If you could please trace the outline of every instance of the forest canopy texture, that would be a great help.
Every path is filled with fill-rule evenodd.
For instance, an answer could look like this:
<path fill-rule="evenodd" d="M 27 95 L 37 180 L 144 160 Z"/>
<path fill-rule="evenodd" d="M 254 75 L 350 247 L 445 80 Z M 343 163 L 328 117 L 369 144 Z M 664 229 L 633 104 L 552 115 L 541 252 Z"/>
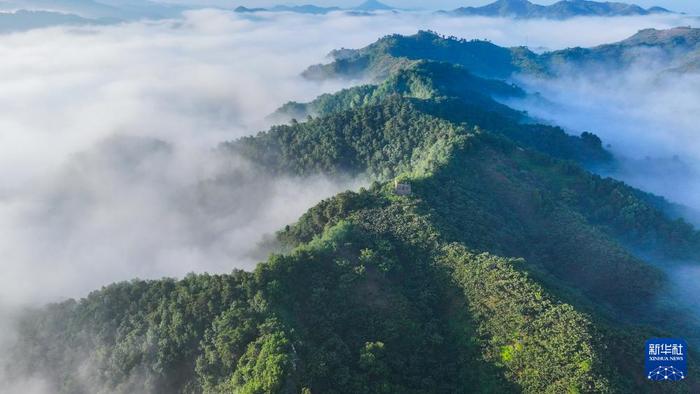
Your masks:
<path fill-rule="evenodd" d="M 414 36 L 388 36 L 364 49 L 335 51 L 333 63 L 310 67 L 303 75 L 314 79 L 367 77 L 374 82 L 322 96 L 309 103 L 288 103 L 274 114 L 282 123 L 256 135 L 220 144 L 218 154 L 250 159 L 264 175 L 369 177 L 372 186 L 327 198 L 276 234 L 277 251 L 252 272 L 235 271 L 227 275 L 193 274 L 181 280 L 134 281 L 110 285 L 81 300 L 71 300 L 25 314 L 10 372 L 48 377 L 56 392 L 69 393 L 596 393 L 700 392 L 697 379 L 665 385 L 645 381 L 642 348 L 647 337 L 683 335 L 695 347 L 699 342 L 698 321 L 668 300 L 672 286 L 665 269 L 679 261 L 696 261 L 700 256 L 700 234 L 688 223 L 671 215 L 672 204 L 595 172 L 616 166 L 616 159 L 593 132 L 572 137 L 559 127 L 541 124 L 498 100 L 531 94 L 508 81 L 513 72 L 530 73 L 547 79 L 561 62 L 594 62 L 600 51 L 537 55 L 524 48 L 502 48 L 485 41 L 468 41 L 422 31 Z M 409 195 L 394 194 L 395 179 L 412 187 Z M 691 358 L 691 376 L 700 372 Z"/>

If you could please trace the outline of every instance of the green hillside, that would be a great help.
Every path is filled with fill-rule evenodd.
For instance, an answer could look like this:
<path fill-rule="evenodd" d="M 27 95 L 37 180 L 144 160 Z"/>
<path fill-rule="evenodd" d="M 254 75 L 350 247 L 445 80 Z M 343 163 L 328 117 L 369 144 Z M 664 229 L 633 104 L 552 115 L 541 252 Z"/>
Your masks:
<path fill-rule="evenodd" d="M 600 45 L 592 48 L 572 48 L 550 52 L 541 55 L 539 62 L 546 65 L 555 74 L 559 67 L 584 69 L 588 72 L 603 70 L 618 70 L 635 65 L 649 66 L 659 63 L 661 67 L 669 69 L 677 68 L 677 71 L 692 71 L 692 64 L 700 61 L 699 53 L 700 47 L 700 29 L 685 27 L 679 27 L 665 30 L 645 29 L 626 39 L 616 43 Z"/>
<path fill-rule="evenodd" d="M 455 37 L 442 36 L 432 31 L 421 31 L 411 36 L 393 35 L 387 36 L 364 48 L 356 50 L 343 49 L 331 52 L 332 63 L 322 65 L 313 65 L 302 74 L 309 79 L 347 78 L 352 79 L 368 78 L 376 81 L 382 81 L 393 73 L 421 60 L 446 62 L 462 66 L 475 75 L 505 80 L 519 73 L 538 76 L 554 76 L 563 71 L 576 71 L 588 74 L 601 71 L 616 72 L 634 65 L 659 67 L 680 72 L 695 72 L 700 58 L 700 29 L 688 27 L 679 27 L 665 30 L 645 29 L 622 41 L 588 48 L 574 47 L 537 54 L 524 47 L 501 47 L 485 40 L 466 40 Z"/>
<path fill-rule="evenodd" d="M 322 95 L 310 103 L 289 102 L 276 112 L 275 117 L 301 119 L 317 116 L 307 122 L 275 127 L 273 132 L 237 143 L 236 150 L 246 146 L 246 141 L 266 140 L 266 152 L 278 158 L 299 155 L 295 153 L 281 153 L 277 150 L 286 150 L 297 146 L 288 144 L 289 135 L 301 135 L 314 134 L 311 138 L 313 144 L 320 139 L 330 138 L 328 132 L 341 132 L 331 124 L 340 124 L 345 130 L 343 134 L 365 132 L 363 138 L 378 139 L 384 136 L 374 133 L 367 133 L 360 122 L 372 122 L 370 128 L 388 130 L 405 138 L 407 134 L 399 123 L 385 123 L 384 114 L 400 120 L 410 128 L 417 127 L 415 117 L 421 117 L 429 122 L 446 121 L 450 123 L 449 127 L 460 126 L 465 129 L 477 127 L 502 135 L 524 147 L 531 148 L 556 158 L 571 160 L 590 167 L 601 167 L 613 165 L 612 156 L 602 146 L 600 139 L 591 133 L 584 133 L 579 137 L 568 135 L 561 128 L 529 122 L 527 114 L 516 111 L 498 102 L 494 98 L 518 97 L 526 94 L 519 87 L 497 80 L 476 77 L 460 65 L 430 61 L 420 61 L 396 72 L 377 85 L 365 85 L 343 90 L 337 93 Z M 359 149 L 373 149 L 350 135 L 345 135 L 359 145 Z M 432 135 L 442 133 L 429 126 L 419 132 Z M 393 138 L 371 142 L 375 144 L 393 144 L 397 142 Z M 346 160 L 332 160 L 335 165 L 346 164 Z M 250 155 L 266 156 L 263 152 Z M 383 165 L 395 172 L 395 167 Z M 403 110 L 391 109 L 399 105 Z M 375 116 L 369 112 L 379 112 Z"/>
<path fill-rule="evenodd" d="M 578 17 L 595 16 L 602 17 L 646 15 L 661 13 L 670 13 L 670 11 L 660 7 L 653 7 L 646 9 L 637 5 L 620 2 L 603 2 L 584 0 L 569 0 L 557 1 L 550 5 L 542 5 L 533 3 L 527 0 L 497 0 L 486 5 L 475 7 L 462 7 L 448 12 L 444 11 L 440 13 L 455 16 L 477 16 L 528 19 L 536 19 L 543 18 L 560 20 Z"/>
<path fill-rule="evenodd" d="M 476 75 L 492 78 L 506 78 L 520 69 L 522 64 L 537 56 L 525 48 L 503 48 L 489 42 L 480 40 L 466 40 L 453 37 L 444 37 L 430 31 L 421 31 L 412 36 L 393 35 L 387 36 L 364 48 L 357 50 L 344 49 L 333 51 L 330 55 L 335 61 L 326 65 L 315 65 L 306 70 L 303 75 L 311 79 L 324 79 L 334 77 L 355 78 L 368 77 L 380 80 L 386 78 L 392 73 L 417 61 L 424 60 L 453 63 L 463 66 Z"/>
<path fill-rule="evenodd" d="M 648 337 L 674 335 L 699 344 L 698 323 L 678 305 L 665 302 L 674 287 L 665 272 L 676 263 L 700 258 L 700 234 L 690 225 L 663 212 L 666 201 L 588 171 L 615 161 L 595 134 L 569 135 L 559 128 L 531 123 L 527 116 L 496 102 L 497 97 L 526 94 L 516 86 L 485 78 L 486 73 L 470 68 L 469 61 L 479 63 L 482 71 L 491 69 L 492 62 L 472 59 L 419 34 L 423 51 L 410 61 L 372 69 L 389 73 L 374 84 L 356 87 L 306 103 L 287 103 L 276 115 L 299 118 L 256 135 L 221 144 L 218 153 L 251 159 L 268 176 L 365 176 L 374 181 L 370 187 L 329 197 L 276 234 L 282 250 L 250 272 L 236 271 L 228 275 L 191 275 L 181 280 L 135 281 L 111 285 L 77 301 L 69 301 L 26 313 L 9 370 L 15 374 L 46 377 L 60 393 L 476 393 L 625 393 L 698 392 L 700 384 L 693 379 L 668 386 L 645 381 L 643 373 L 643 345 Z M 483 43 L 459 42 L 460 48 L 486 47 L 497 63 L 511 55 Z M 411 185 L 412 194 L 399 197 L 393 191 L 394 179 Z M 401 54 L 400 37 L 391 38 L 393 53 Z M 512 69 L 495 67 L 490 76 L 504 75 Z M 700 369 L 691 359 L 691 376 L 698 376 Z"/>

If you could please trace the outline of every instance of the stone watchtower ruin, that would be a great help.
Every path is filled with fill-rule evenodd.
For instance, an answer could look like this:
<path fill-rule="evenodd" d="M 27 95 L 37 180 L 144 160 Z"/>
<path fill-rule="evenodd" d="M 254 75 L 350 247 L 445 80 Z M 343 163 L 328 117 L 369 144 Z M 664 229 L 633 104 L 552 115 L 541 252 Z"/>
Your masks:
<path fill-rule="evenodd" d="M 397 195 L 404 196 L 411 195 L 412 192 L 410 183 L 405 182 L 401 182 L 395 179 L 394 192 Z"/>

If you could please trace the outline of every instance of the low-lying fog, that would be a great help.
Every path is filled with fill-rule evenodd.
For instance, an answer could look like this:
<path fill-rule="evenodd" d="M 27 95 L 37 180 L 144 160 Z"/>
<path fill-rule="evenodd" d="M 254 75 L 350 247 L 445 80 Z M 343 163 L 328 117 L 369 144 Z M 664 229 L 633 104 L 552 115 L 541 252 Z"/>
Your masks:
<path fill-rule="evenodd" d="M 539 92 L 543 98 L 510 103 L 519 108 L 527 110 L 531 116 L 560 125 L 574 135 L 587 130 L 596 133 L 621 161 L 621 167 L 610 175 L 642 189 L 666 197 L 672 201 L 700 211 L 700 78 L 700 74 L 668 72 L 661 66 L 657 67 L 645 63 L 623 70 L 565 72 L 555 80 L 522 79 L 520 83 L 530 91 Z"/>
<path fill-rule="evenodd" d="M 265 116 L 288 100 L 304 101 L 342 87 L 341 83 L 318 84 L 302 80 L 298 74 L 310 64 L 321 62 L 331 49 L 364 46 L 389 33 L 413 34 L 421 28 L 466 38 L 486 38 L 500 45 L 527 45 L 540 50 L 580 45 L 589 46 L 623 39 L 646 27 L 666 28 L 697 23 L 693 18 L 675 15 L 621 18 L 584 18 L 565 21 L 518 21 L 482 18 L 449 18 L 417 13 L 372 16 L 267 14 L 244 16 L 225 11 L 203 10 L 186 12 L 181 19 L 95 27 L 43 29 L 0 36 L 0 265 L 0 351 L 9 334 L 7 308 L 84 296 L 90 291 L 115 281 L 183 275 L 189 272 L 228 272 L 235 268 L 249 269 L 266 255 L 265 241 L 276 230 L 288 224 L 321 199 L 348 188 L 357 189 L 365 180 L 268 178 L 254 172 L 248 163 L 212 152 L 218 143 L 266 129 Z M 570 75 L 546 86 L 532 80 L 525 85 L 541 92 L 551 103 L 519 103 L 533 114 L 560 123 L 575 132 L 587 130 L 597 133 L 617 152 L 640 162 L 677 155 L 689 173 L 661 171 L 656 177 L 635 178 L 637 173 L 621 174 L 630 182 L 698 208 L 696 167 L 699 79 L 660 79 L 644 71 L 618 78 L 593 79 Z M 17 392 L 43 392 L 40 379 L 5 388 Z"/>
<path fill-rule="evenodd" d="M 341 83 L 318 84 L 302 80 L 298 74 L 310 64 L 321 62 L 330 50 L 341 47 L 362 47 L 389 33 L 413 34 L 420 29 L 431 29 L 447 35 L 489 39 L 498 44 L 553 48 L 618 41 L 645 27 L 666 28 L 691 22 L 692 18 L 674 15 L 624 18 L 585 18 L 566 21 L 517 21 L 483 18 L 449 18 L 417 13 L 363 17 L 334 14 L 319 16 L 284 14 L 241 15 L 226 11 L 200 10 L 185 13 L 182 19 L 95 27 L 45 29 L 0 36 L 0 177 L 0 253 L 1 257 L 0 304 L 20 304 L 52 301 L 79 296 L 114 281 L 184 275 L 188 272 L 227 272 L 235 268 L 250 268 L 265 255 L 259 245 L 271 233 L 294 220 L 321 199 L 346 189 L 359 187 L 363 180 L 297 179 L 266 179 L 250 172 L 248 164 L 218 158 L 211 151 L 218 143 L 266 129 L 265 116 L 287 100 L 309 100 L 321 93 L 340 89 Z M 683 120 L 668 112 L 696 104 L 687 88 L 677 92 L 670 87 L 663 98 L 680 104 L 651 114 L 644 106 L 631 121 L 613 106 L 576 101 L 581 106 L 566 109 L 566 114 L 542 113 L 564 125 L 600 133 L 615 148 L 654 152 L 663 122 L 673 118 L 663 132 L 671 137 L 663 144 L 669 154 L 689 148 L 693 118 Z M 545 94 L 570 105 L 568 94 L 613 100 L 615 88 L 600 90 L 563 80 Z M 653 95 L 635 94 L 636 105 L 651 105 Z M 575 111 L 595 111 L 596 116 L 574 115 Z"/>

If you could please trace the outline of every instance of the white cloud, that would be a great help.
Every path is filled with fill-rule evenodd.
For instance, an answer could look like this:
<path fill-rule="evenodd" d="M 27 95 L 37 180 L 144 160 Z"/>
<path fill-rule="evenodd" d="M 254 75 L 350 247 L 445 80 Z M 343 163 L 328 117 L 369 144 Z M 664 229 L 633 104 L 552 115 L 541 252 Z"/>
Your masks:
<path fill-rule="evenodd" d="M 339 83 L 319 84 L 302 80 L 298 74 L 310 64 L 321 62 L 332 48 L 364 46 L 389 33 L 411 34 L 422 28 L 468 38 L 487 38 L 499 44 L 556 47 L 597 44 L 621 39 L 644 27 L 668 27 L 688 22 L 681 16 L 576 19 L 564 22 L 469 18 L 447 18 L 417 13 L 356 18 L 338 13 L 325 16 L 278 14 L 246 16 L 211 9 L 186 12 L 183 19 L 93 27 L 43 29 L 3 36 L 0 47 L 0 174 L 4 181 L 0 188 L 0 250 L 4 274 L 0 280 L 0 299 L 16 301 L 49 301 L 65 296 L 78 296 L 109 282 L 131 278 L 179 275 L 189 271 L 228 271 L 235 267 L 251 267 L 248 247 L 263 235 L 291 222 L 313 203 L 349 185 L 319 178 L 298 186 L 293 179 L 271 182 L 243 175 L 236 185 L 217 188 L 215 204 L 203 206 L 197 195 L 200 182 L 220 175 L 221 166 L 208 151 L 218 143 L 267 128 L 264 117 L 287 100 L 308 100 L 321 93 L 338 89 Z M 146 151 L 130 145 L 128 137 L 163 140 L 171 149 Z M 253 202 L 239 186 L 258 188 Z"/>
<path fill-rule="evenodd" d="M 700 210 L 700 145 L 697 126 L 700 122 L 700 74 L 687 74 L 665 73 L 662 65 L 654 66 L 646 62 L 621 70 L 605 70 L 596 73 L 589 70 L 568 72 L 553 80 L 525 79 L 521 81 L 531 91 L 538 91 L 546 100 L 528 100 L 514 105 L 526 110 L 532 115 L 561 126 L 573 134 L 589 131 L 598 134 L 622 162 L 622 167 L 609 175 L 643 189 L 668 198 L 672 201 Z"/>
<path fill-rule="evenodd" d="M 110 282 L 138 277 L 180 276 L 191 271 L 227 272 L 234 268 L 250 268 L 255 261 L 256 244 L 266 235 L 293 221 L 314 203 L 343 189 L 357 187 L 357 182 L 324 179 L 270 179 L 251 172 L 248 163 L 223 161 L 210 151 L 218 143 L 267 128 L 263 117 L 288 100 L 308 100 L 321 93 L 339 89 L 337 82 L 322 85 L 302 80 L 298 74 L 310 64 L 321 62 L 330 50 L 341 47 L 362 47 L 389 33 L 411 34 L 422 28 L 467 38 L 487 38 L 498 44 L 555 48 L 618 41 L 645 27 L 664 28 L 692 23 L 691 19 L 675 16 L 576 19 L 564 22 L 469 18 L 446 18 L 423 14 L 412 14 L 353 17 L 337 14 L 314 16 L 284 14 L 246 17 L 223 11 L 201 10 L 186 13 L 184 19 L 99 27 L 53 28 L 1 36 L 0 53 L 0 187 L 0 305 L 54 301 L 68 296 L 77 297 Z M 579 104 L 564 108 L 577 116 L 557 115 L 556 120 L 575 128 L 584 127 L 611 139 L 617 148 L 636 140 L 625 152 L 657 146 L 661 136 L 667 151 L 695 148 L 692 142 L 697 89 L 670 85 L 652 94 L 647 83 L 626 94 L 629 83 L 601 90 L 589 84 L 563 80 L 546 93 L 560 104 L 579 99 Z M 32 380 L 5 389 L 43 392 L 41 380 Z M 653 106 L 655 98 L 675 105 Z M 11 330 L 0 326 L 3 337 Z M 594 100 L 588 106 L 582 98 Z M 9 322 L 3 314 L 0 324 Z M 564 94 L 573 85 L 572 95 Z"/>
<path fill-rule="evenodd" d="M 93 29 L 46 29 L 8 36 L 0 42 L 1 72 L 4 77 L 0 83 L 0 171 L 5 183 L 0 188 L 0 249 L 4 274 L 0 279 L 0 298 L 3 302 L 52 301 L 67 296 L 79 296 L 110 282 L 138 277 L 180 276 L 188 272 L 227 272 L 234 268 L 251 268 L 255 261 L 251 254 L 262 237 L 295 220 L 316 201 L 353 185 L 343 181 L 278 179 L 274 181 L 242 172 L 245 164 L 227 169 L 210 151 L 220 142 L 251 134 L 267 126 L 261 119 L 288 99 L 308 100 L 325 91 L 338 88 L 303 81 L 298 75 L 311 59 L 320 59 L 326 50 L 297 39 L 281 41 L 284 32 L 272 23 L 263 25 L 222 12 L 204 11 L 189 14 L 186 20 L 131 24 Z M 204 182 L 234 171 L 243 174 L 231 185 L 202 188 Z M 155 138 L 166 142 L 170 147 L 147 149 Z"/>

